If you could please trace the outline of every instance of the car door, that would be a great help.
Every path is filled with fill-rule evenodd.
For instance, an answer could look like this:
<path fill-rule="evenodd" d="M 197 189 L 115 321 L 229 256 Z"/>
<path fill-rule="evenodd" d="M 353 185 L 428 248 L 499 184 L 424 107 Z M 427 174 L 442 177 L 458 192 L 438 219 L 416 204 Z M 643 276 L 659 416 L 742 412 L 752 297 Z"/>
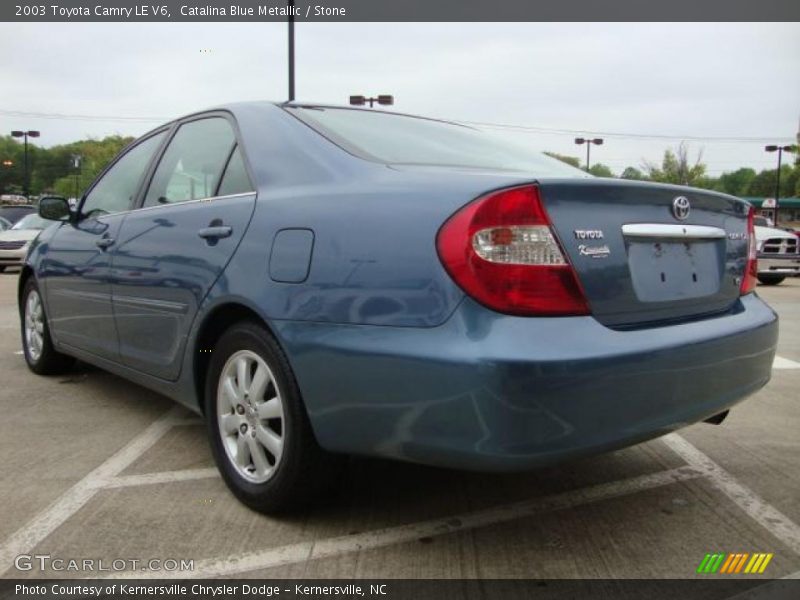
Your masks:
<path fill-rule="evenodd" d="M 108 168 L 87 193 L 81 205 L 78 220 L 61 224 L 49 242 L 42 263 L 40 276 L 44 281 L 51 329 L 58 342 L 118 361 L 118 339 L 112 312 L 110 274 L 111 249 L 116 242 L 122 222 L 133 204 L 144 178 L 145 173 L 156 152 L 167 136 L 165 130 L 149 136 L 129 149 Z"/>
<path fill-rule="evenodd" d="M 249 222 L 255 206 L 255 196 L 242 154 L 237 143 L 233 122 L 223 115 L 200 117 L 181 124 L 164 150 L 142 201 L 142 207 L 129 213 L 122 225 L 114 251 L 112 295 L 122 363 L 145 373 L 170 380 L 178 378 L 185 344 L 193 320 L 202 301 L 229 261 Z"/>

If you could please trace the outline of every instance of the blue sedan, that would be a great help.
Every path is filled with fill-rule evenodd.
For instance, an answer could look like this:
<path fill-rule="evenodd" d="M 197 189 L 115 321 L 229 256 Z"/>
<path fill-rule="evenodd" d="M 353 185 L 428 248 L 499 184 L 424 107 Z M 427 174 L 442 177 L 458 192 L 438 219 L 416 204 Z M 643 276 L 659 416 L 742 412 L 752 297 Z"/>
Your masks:
<path fill-rule="evenodd" d="M 361 454 L 471 470 L 514 471 L 633 444 L 701 420 L 720 421 L 729 408 L 768 383 L 778 334 L 776 314 L 755 294 L 756 267 L 752 208 L 734 197 L 691 188 L 593 178 L 558 161 L 461 124 L 378 111 L 317 105 L 240 103 L 187 116 L 153 130 L 121 152 L 74 208 L 58 196 L 40 200 L 40 215 L 54 221 L 31 246 L 18 283 L 24 357 L 32 371 L 45 376 L 68 368 L 76 357 L 164 394 L 206 417 L 213 456 L 227 485 L 246 505 L 265 512 L 288 508 L 318 496 L 336 476 L 344 454 Z"/>

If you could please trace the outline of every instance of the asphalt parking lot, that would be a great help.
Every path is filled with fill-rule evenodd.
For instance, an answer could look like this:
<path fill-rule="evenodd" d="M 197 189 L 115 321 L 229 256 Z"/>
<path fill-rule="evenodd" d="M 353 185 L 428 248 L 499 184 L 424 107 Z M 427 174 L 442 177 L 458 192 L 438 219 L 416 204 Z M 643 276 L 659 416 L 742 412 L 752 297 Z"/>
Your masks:
<path fill-rule="evenodd" d="M 3 577 L 88 577 L 110 573 L 58 571 L 34 562 L 28 571 L 14 567 L 19 555 L 48 555 L 52 558 L 141 561 L 193 560 L 192 571 L 174 572 L 134 569 L 136 577 L 183 576 L 395 578 L 693 578 L 706 553 L 774 553 L 764 575 L 741 574 L 736 577 L 799 577 L 800 568 L 800 279 L 757 290 L 781 316 L 781 335 L 773 379 L 766 388 L 737 407 L 722 425 L 697 424 L 671 436 L 615 452 L 525 474 L 483 475 L 353 458 L 339 485 L 323 505 L 277 519 L 253 513 L 234 499 L 216 474 L 200 420 L 167 399 L 97 369 L 82 365 L 66 376 L 43 378 L 30 373 L 21 357 L 16 299 L 16 272 L 0 274 L 0 455 L 3 459 L 0 483 L 0 571 Z"/>

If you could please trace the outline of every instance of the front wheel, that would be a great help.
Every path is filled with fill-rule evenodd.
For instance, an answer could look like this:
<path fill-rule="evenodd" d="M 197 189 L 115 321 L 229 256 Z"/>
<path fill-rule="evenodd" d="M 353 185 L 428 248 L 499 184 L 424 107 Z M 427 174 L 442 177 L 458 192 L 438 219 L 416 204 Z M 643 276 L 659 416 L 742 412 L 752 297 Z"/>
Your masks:
<path fill-rule="evenodd" d="M 779 284 L 784 281 L 785 277 L 784 276 L 764 275 L 759 275 L 757 278 L 760 283 L 764 285 L 775 285 Z"/>
<path fill-rule="evenodd" d="M 50 375 L 62 373 L 70 368 L 75 362 L 73 358 L 58 352 L 53 347 L 44 307 L 38 287 L 34 278 L 30 277 L 27 281 L 23 290 L 21 306 L 21 321 L 23 353 L 30 369 L 34 372 L 41 375 Z"/>
<path fill-rule="evenodd" d="M 214 459 L 228 487 L 246 505 L 260 512 L 272 512 L 295 507 L 315 498 L 323 488 L 331 482 L 336 473 L 339 460 L 324 452 L 316 442 L 296 383 L 287 361 L 274 339 L 263 327 L 251 322 L 243 322 L 233 326 L 223 334 L 212 353 L 205 390 L 207 424 Z"/>

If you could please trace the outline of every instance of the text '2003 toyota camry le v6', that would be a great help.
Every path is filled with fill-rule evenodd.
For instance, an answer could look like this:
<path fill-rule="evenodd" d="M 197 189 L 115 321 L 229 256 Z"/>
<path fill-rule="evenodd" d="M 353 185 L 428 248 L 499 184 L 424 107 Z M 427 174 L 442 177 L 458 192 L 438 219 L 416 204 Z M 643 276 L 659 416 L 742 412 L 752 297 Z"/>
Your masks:
<path fill-rule="evenodd" d="M 696 189 L 592 178 L 562 163 L 458 124 L 378 111 L 294 104 L 245 103 L 196 114 L 159 127 L 130 146 L 102 173 L 72 212 L 63 198 L 42 198 L 40 214 L 55 221 L 33 242 L 20 278 L 19 297 L 25 358 L 33 371 L 44 375 L 65 368 L 75 356 L 172 397 L 206 416 L 213 455 L 228 486 L 245 504 L 263 511 L 290 506 L 318 494 L 344 454 L 371 455 L 473 470 L 518 470 L 635 443 L 700 420 L 719 420 L 727 409 L 768 382 L 777 339 L 777 315 L 755 295 L 756 259 L 752 209 L 736 198 Z"/>

